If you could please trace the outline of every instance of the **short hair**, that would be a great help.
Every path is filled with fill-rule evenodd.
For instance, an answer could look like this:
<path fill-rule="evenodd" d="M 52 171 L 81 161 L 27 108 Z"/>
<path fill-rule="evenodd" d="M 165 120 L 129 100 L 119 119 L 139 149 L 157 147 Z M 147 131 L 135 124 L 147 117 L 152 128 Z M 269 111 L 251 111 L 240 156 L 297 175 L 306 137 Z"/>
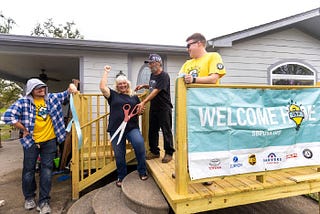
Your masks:
<path fill-rule="evenodd" d="M 200 41 L 204 46 L 205 48 L 206 46 L 206 38 L 200 33 L 195 33 L 193 34 L 186 39 L 186 42 L 190 41 L 188 40 Z"/>

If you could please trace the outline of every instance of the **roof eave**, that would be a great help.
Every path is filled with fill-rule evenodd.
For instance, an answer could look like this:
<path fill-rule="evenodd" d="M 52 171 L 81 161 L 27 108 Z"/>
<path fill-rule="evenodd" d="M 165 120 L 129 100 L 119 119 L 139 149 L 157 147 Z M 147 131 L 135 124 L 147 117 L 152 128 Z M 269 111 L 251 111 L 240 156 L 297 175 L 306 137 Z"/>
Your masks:
<path fill-rule="evenodd" d="M 22 35 L 0 34 L 0 45 L 2 44 L 12 46 L 17 46 L 45 48 L 52 48 L 81 50 L 100 51 L 130 52 L 147 52 L 156 51 L 159 53 L 167 53 L 178 54 L 185 53 L 185 47 L 181 46 L 162 45 L 148 44 L 130 43 L 114 42 L 110 42 L 89 40 L 69 39 L 65 39 L 44 37 L 26 36 Z"/>
<path fill-rule="evenodd" d="M 317 8 L 312 10 L 302 13 L 288 17 L 275 21 L 248 29 L 223 36 L 215 38 L 212 39 L 208 41 L 209 48 L 215 49 L 221 47 L 232 47 L 233 43 L 236 41 L 248 38 L 262 34 L 272 31 L 287 27 L 291 25 L 294 26 L 294 24 L 298 23 L 305 20 L 316 17 L 320 15 L 320 8 Z"/>

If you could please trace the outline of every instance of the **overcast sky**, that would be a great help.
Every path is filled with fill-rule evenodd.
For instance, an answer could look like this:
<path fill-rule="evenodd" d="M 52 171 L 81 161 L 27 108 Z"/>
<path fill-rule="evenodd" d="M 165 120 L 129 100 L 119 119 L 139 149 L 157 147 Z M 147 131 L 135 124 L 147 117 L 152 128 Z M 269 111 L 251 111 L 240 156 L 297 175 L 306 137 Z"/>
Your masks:
<path fill-rule="evenodd" d="M 0 11 L 5 17 L 9 17 L 15 20 L 17 24 L 10 33 L 15 34 L 30 35 L 32 30 L 37 23 L 42 23 L 52 17 L 55 24 L 64 24 L 68 21 L 74 21 L 84 38 L 88 40 L 96 40 L 120 42 L 141 43 L 175 45 L 185 45 L 185 38 L 195 32 L 199 32 L 203 34 L 209 39 L 263 24 L 320 7 L 320 0 L 205 0 L 95 0 L 56 0 L 52 1 L 40 0 L 30 0 L 26 1 L 16 0 L 1 1 Z"/>

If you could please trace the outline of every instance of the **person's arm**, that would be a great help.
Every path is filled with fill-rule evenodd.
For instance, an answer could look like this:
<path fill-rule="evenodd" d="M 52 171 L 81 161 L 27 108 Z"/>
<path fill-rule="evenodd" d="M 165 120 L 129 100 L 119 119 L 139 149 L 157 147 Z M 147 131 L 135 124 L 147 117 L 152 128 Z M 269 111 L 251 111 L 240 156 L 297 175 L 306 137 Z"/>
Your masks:
<path fill-rule="evenodd" d="M 100 90 L 105 97 L 108 98 L 110 97 L 110 89 L 107 87 L 106 86 L 107 84 L 108 74 L 111 70 L 111 66 L 107 65 L 104 68 L 104 73 L 102 78 L 100 82 Z"/>
<path fill-rule="evenodd" d="M 140 101 L 142 102 L 138 104 L 138 112 L 143 112 L 145 108 L 145 106 L 147 103 L 148 102 L 152 100 L 161 90 L 159 89 L 155 89 L 157 88 L 153 89 L 151 93 L 142 101 Z"/>
<path fill-rule="evenodd" d="M 149 89 L 149 85 L 147 84 L 143 84 L 136 86 L 135 91 L 145 88 L 145 89 Z"/>
<path fill-rule="evenodd" d="M 3 115 L 1 119 L 7 124 L 13 125 L 16 128 L 22 131 L 23 133 L 23 137 L 24 137 L 30 134 L 28 130 L 19 120 L 21 113 L 21 105 L 18 101 L 11 106 L 7 110 Z"/>
<path fill-rule="evenodd" d="M 208 75 L 210 76 L 202 77 L 192 77 L 194 76 L 187 74 L 189 75 L 185 75 L 184 80 L 185 78 L 185 83 L 189 84 L 193 83 L 204 84 L 216 84 L 220 77 L 220 75 L 215 73 L 213 74 Z"/>
<path fill-rule="evenodd" d="M 15 126 L 14 127 L 22 131 L 23 133 L 23 137 L 24 137 L 30 134 L 29 132 L 24 125 L 20 122 L 17 122 L 11 125 Z"/>

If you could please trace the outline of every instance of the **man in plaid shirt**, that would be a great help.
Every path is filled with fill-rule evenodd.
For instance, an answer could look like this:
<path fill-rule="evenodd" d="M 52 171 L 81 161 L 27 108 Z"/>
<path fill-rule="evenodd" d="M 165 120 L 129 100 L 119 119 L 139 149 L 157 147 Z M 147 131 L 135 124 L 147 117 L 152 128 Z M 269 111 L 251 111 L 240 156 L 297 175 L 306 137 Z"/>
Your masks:
<path fill-rule="evenodd" d="M 56 142 L 60 143 L 64 142 L 66 135 L 62 107 L 62 103 L 68 99 L 70 93 L 75 93 L 77 90 L 74 84 L 70 84 L 66 91 L 59 93 L 48 93 L 47 85 L 39 79 L 34 78 L 29 80 L 26 85 L 26 95 L 15 102 L 4 114 L 2 119 L 8 124 L 10 124 L 24 132 L 20 141 L 23 147 L 24 154 L 22 178 L 22 189 L 25 199 L 25 209 L 30 210 L 36 207 L 35 197 L 35 193 L 37 186 L 35 180 L 35 171 L 37 158 L 40 153 L 41 160 L 39 198 L 37 210 L 41 213 L 51 213 L 51 209 L 49 205 L 51 186 L 51 179 L 53 166 L 53 162 L 57 148 Z"/>

